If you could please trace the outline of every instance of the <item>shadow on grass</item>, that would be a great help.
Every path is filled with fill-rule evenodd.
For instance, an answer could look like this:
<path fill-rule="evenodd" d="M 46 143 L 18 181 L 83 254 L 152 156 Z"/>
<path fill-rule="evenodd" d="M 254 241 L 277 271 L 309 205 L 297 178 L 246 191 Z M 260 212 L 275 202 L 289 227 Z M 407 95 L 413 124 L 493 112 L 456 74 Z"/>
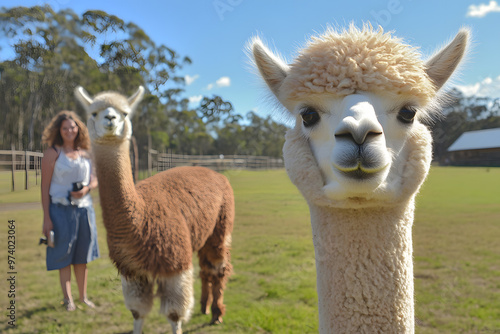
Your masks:
<path fill-rule="evenodd" d="M 206 327 L 212 326 L 208 323 L 206 323 L 204 324 L 198 325 L 194 327 L 187 330 L 183 331 L 183 334 L 193 334 L 202 329 Z M 133 331 L 129 331 L 125 332 L 119 332 L 113 334 L 133 334 Z"/>
<path fill-rule="evenodd" d="M 192 334 L 197 332 L 197 331 L 207 327 L 212 326 L 208 323 L 203 323 L 205 324 L 197 325 L 196 327 L 189 329 L 185 331 L 183 331 L 183 334 Z"/>
<path fill-rule="evenodd" d="M 45 305 L 47 306 L 43 306 L 27 310 L 20 311 L 18 315 L 16 315 L 16 324 L 18 319 L 20 318 L 27 319 L 31 318 L 34 314 L 46 312 L 50 310 L 54 310 L 54 307 L 50 305 Z M 0 331 L 0 332 L 4 332 L 8 330 L 8 329 L 12 329 L 17 327 L 17 323 L 16 327 L 10 326 L 7 322 L 7 325 L 3 327 Z M 7 315 L 7 320 L 10 321 L 10 319 Z"/>

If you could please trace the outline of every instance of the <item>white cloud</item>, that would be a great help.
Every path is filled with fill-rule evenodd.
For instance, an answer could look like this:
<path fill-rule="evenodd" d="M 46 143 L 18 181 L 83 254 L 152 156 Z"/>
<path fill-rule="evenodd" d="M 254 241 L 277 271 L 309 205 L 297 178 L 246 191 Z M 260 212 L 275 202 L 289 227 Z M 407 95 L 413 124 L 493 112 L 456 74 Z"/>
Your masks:
<path fill-rule="evenodd" d="M 492 0 L 487 4 L 471 5 L 468 7 L 468 11 L 466 15 L 468 17 L 474 17 L 481 18 L 492 12 L 500 12 L 500 7 L 497 2 Z"/>
<path fill-rule="evenodd" d="M 473 84 L 469 85 L 459 86 L 455 86 L 467 97 L 471 96 L 484 97 L 496 98 L 500 98 L 500 75 L 499 77 L 493 78 L 487 77 L 480 82 L 477 82 Z"/>
<path fill-rule="evenodd" d="M 227 87 L 231 85 L 231 81 L 229 77 L 225 76 L 220 78 L 216 81 L 216 85 L 219 87 Z"/>
<path fill-rule="evenodd" d="M 214 83 L 211 83 L 207 85 L 206 89 L 209 90 L 213 89 L 215 87 L 229 87 L 231 84 L 231 80 L 229 77 L 225 76 L 221 77 Z"/>
<path fill-rule="evenodd" d="M 197 96 L 193 96 L 189 97 L 189 102 L 192 104 L 196 104 L 200 102 L 202 100 L 203 96 L 201 95 L 195 95 Z"/>
<path fill-rule="evenodd" d="M 184 77 L 186 85 L 190 86 L 193 82 L 199 78 L 199 75 L 197 74 L 193 76 L 187 75 Z"/>

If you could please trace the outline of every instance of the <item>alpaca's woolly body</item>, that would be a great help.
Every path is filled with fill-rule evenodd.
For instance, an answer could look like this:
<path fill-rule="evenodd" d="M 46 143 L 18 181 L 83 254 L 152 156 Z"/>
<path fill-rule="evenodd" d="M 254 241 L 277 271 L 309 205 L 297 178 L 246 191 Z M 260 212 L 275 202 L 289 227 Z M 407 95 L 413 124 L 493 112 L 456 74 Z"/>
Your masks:
<path fill-rule="evenodd" d="M 380 93 L 386 91 L 390 91 L 396 94 L 402 94 L 417 100 L 421 104 L 425 104 L 435 96 L 436 90 L 425 71 L 425 65 L 414 48 L 404 44 L 400 40 L 381 30 L 375 32 L 370 26 L 360 30 L 352 26 L 348 31 L 341 34 L 330 29 L 325 34 L 313 38 L 290 65 L 290 71 L 280 89 L 280 99 L 300 99 L 316 94 L 332 94 L 338 96 L 345 96 L 360 91 Z"/>
<path fill-rule="evenodd" d="M 110 256 L 122 275 L 128 277 L 140 275 L 149 277 L 168 276 L 188 270 L 191 266 L 193 251 L 199 251 L 206 243 L 209 237 L 225 240 L 231 234 L 232 226 L 216 226 L 222 215 L 233 217 L 232 190 L 226 178 L 220 174 L 204 168 L 177 168 L 157 174 L 134 185 L 132 179 L 128 154 L 128 142 L 123 142 L 119 148 L 102 145 L 94 145 L 100 189 L 103 218 L 107 233 Z M 115 167 L 109 168 L 111 162 Z M 215 237 L 216 233 L 223 233 Z"/>

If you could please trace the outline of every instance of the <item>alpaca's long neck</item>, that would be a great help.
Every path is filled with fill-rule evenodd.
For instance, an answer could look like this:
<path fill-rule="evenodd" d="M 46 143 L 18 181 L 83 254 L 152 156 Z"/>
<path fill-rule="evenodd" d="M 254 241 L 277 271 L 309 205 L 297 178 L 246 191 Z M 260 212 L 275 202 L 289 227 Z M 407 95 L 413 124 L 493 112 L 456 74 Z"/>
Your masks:
<path fill-rule="evenodd" d="M 317 286 L 318 290 L 320 333 L 413 333 L 414 327 L 412 241 L 412 227 L 414 204 L 412 199 L 408 205 L 394 208 L 360 209 L 336 209 L 311 206 L 311 217 L 317 269 Z"/>
<path fill-rule="evenodd" d="M 118 144 L 98 144 L 94 143 L 93 148 L 99 185 L 100 200 L 102 211 L 103 221 L 107 231 L 108 238 L 121 238 L 132 237 L 131 232 L 138 229 L 142 221 L 142 215 L 144 208 L 144 201 L 137 194 L 133 179 L 129 154 L 129 145 L 128 140 Z"/>

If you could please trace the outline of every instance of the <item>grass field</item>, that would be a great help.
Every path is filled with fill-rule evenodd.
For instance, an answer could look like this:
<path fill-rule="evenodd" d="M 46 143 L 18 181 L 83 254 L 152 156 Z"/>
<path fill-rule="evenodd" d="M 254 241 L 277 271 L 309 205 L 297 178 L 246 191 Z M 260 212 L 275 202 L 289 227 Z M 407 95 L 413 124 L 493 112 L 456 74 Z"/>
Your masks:
<path fill-rule="evenodd" d="M 417 333 L 500 333 L 500 168 L 446 168 L 434 167 L 418 198 L 414 234 Z M 221 326 L 206 326 L 211 317 L 200 314 L 198 305 L 200 285 L 198 279 L 195 286 L 197 303 L 193 317 L 184 327 L 185 333 L 317 333 L 317 316 L 314 255 L 307 205 L 282 170 L 261 172 L 227 172 L 235 192 L 237 213 L 233 238 L 232 260 L 235 271 L 226 290 L 227 313 Z M 0 212 L 5 225 L 0 230 L 1 259 L 0 306 L 3 310 L 0 333 L 130 333 L 132 329 L 132 317 L 124 306 L 119 276 L 107 257 L 105 233 L 100 216 L 100 207 L 96 204 L 102 258 L 89 264 L 89 297 L 98 305 L 94 311 L 81 307 L 72 313 L 66 312 L 60 304 L 61 296 L 57 272 L 46 272 L 45 267 L 45 249 L 36 245 L 41 232 L 42 210 Z M 8 282 L 3 278 L 7 270 L 7 219 L 16 219 L 16 305 L 17 329 L 8 328 L 6 314 Z M 144 333 L 170 333 L 170 327 L 166 319 L 158 314 L 158 301 L 145 322 Z M 39 201 L 39 188 L 34 188 L 14 193 L 0 192 L 0 203 Z M 76 283 L 73 283 L 74 298 L 77 298 Z"/>
<path fill-rule="evenodd" d="M 12 193 L 12 175 L 11 171 L 0 170 L 0 203 L 11 202 L 17 202 L 21 201 L 22 196 L 31 196 L 35 194 L 39 193 L 39 191 L 20 191 L 25 189 L 25 182 L 26 176 L 24 171 L 16 171 L 14 180 L 16 192 Z M 39 170 L 37 175 L 35 171 L 28 171 L 28 188 L 35 188 L 40 186 L 41 178 Z M 9 195 L 7 196 L 1 196 L 3 195 Z M 14 197 L 10 196 L 14 194 Z M 29 197 L 28 200 L 32 200 Z"/>

